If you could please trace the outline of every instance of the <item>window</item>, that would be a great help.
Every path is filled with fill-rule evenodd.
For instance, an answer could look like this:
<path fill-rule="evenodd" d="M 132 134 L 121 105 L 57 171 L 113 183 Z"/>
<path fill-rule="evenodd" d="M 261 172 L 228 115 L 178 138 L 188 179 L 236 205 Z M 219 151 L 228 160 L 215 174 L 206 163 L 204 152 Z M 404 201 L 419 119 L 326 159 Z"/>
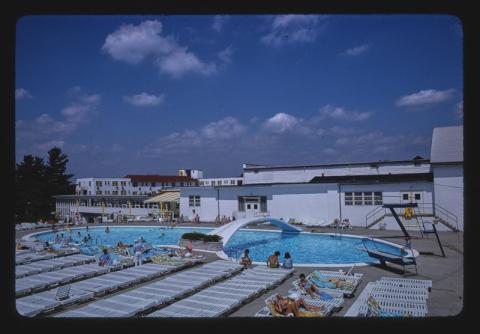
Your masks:
<path fill-rule="evenodd" d="M 254 204 L 254 209 L 257 210 L 258 209 L 258 205 L 256 204 Z"/>
<path fill-rule="evenodd" d="M 408 200 L 409 198 L 408 194 L 403 194 L 402 197 L 403 200 Z"/>
<path fill-rule="evenodd" d="M 354 205 L 362 205 L 363 203 L 363 193 L 361 192 L 354 192 L 354 196 L 353 201 L 354 199 Z"/>
<path fill-rule="evenodd" d="M 415 200 L 420 200 L 421 199 L 421 195 L 418 193 L 416 193 L 415 196 Z"/>
<path fill-rule="evenodd" d="M 251 209 L 251 205 L 249 204 L 247 204 L 247 209 Z"/>
<path fill-rule="evenodd" d="M 383 204 L 382 193 L 383 192 L 374 192 L 374 204 L 377 205 L 381 205 Z"/>
<path fill-rule="evenodd" d="M 112 181 L 112 186 L 118 186 L 118 182 L 116 181 Z"/>
<path fill-rule="evenodd" d="M 224 180 L 223 183 L 224 184 L 228 184 L 228 180 Z"/>
<path fill-rule="evenodd" d="M 231 180 L 230 183 L 231 185 L 235 185 L 235 180 Z"/>
<path fill-rule="evenodd" d="M 96 181 L 96 186 L 98 187 L 102 186 L 102 181 Z"/>
<path fill-rule="evenodd" d="M 189 196 L 189 206 L 192 207 L 199 207 L 200 205 L 200 196 Z"/>
<path fill-rule="evenodd" d="M 115 191 L 112 191 L 113 196 L 114 195 L 118 195 L 118 191 L 117 190 L 113 190 Z"/>
<path fill-rule="evenodd" d="M 351 192 L 345 192 L 345 196 L 344 201 L 345 201 L 345 205 L 353 205 L 353 193 Z"/>
<path fill-rule="evenodd" d="M 102 191 L 96 191 L 96 195 L 102 195 Z"/>
<path fill-rule="evenodd" d="M 373 204 L 372 197 L 372 193 L 370 192 L 365 192 L 364 195 L 364 205 L 371 205 Z"/>
<path fill-rule="evenodd" d="M 203 186 L 204 184 L 203 180 L 202 182 L 201 180 L 199 183 L 200 186 Z"/>

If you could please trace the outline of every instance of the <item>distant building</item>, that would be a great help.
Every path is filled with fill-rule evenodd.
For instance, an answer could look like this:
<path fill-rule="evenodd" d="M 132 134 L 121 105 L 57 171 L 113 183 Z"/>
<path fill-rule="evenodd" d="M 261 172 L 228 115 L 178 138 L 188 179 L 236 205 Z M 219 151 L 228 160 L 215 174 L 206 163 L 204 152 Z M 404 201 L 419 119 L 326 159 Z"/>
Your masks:
<path fill-rule="evenodd" d="M 228 178 L 207 178 L 199 179 L 199 186 L 238 186 L 243 184 L 243 177 L 230 177 Z"/>
<path fill-rule="evenodd" d="M 185 176 L 189 177 L 193 179 L 199 179 L 203 178 L 203 171 L 199 170 L 189 169 L 180 169 L 178 175 L 181 176 Z"/>

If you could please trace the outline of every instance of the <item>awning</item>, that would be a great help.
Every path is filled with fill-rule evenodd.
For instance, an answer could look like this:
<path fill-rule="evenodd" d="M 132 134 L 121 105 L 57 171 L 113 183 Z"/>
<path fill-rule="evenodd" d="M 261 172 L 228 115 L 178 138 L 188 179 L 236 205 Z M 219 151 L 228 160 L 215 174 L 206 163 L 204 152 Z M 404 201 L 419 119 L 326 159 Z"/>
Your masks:
<path fill-rule="evenodd" d="M 180 196 L 180 192 L 178 191 L 174 191 L 170 192 L 165 192 L 148 199 L 143 202 L 146 203 L 151 203 L 170 202 L 176 202 L 179 200 Z"/>

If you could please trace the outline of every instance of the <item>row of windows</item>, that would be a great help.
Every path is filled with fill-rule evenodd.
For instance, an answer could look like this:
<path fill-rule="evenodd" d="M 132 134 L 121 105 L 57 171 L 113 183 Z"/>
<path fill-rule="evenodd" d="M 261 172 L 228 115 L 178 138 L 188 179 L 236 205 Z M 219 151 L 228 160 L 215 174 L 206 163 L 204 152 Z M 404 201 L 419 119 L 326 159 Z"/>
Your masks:
<path fill-rule="evenodd" d="M 189 207 L 200 207 L 200 196 L 189 196 Z"/>
<path fill-rule="evenodd" d="M 199 184 L 201 186 L 207 186 L 212 185 L 210 186 L 220 185 L 241 185 L 242 183 L 242 181 L 238 180 L 214 180 L 210 181 L 200 181 Z"/>
<path fill-rule="evenodd" d="M 383 199 L 382 192 L 345 192 L 344 201 L 346 205 L 383 205 Z"/>

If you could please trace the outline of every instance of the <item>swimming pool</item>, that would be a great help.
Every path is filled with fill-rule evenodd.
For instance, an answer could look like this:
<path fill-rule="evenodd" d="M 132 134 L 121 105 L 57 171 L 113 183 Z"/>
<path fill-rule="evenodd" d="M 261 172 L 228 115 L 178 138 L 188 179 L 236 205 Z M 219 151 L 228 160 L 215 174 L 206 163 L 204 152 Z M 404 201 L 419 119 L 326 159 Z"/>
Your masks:
<path fill-rule="evenodd" d="M 374 259 L 370 258 L 366 252 L 359 250 L 363 248 L 362 237 L 344 235 L 340 237 L 335 235 L 305 232 L 297 233 L 286 233 L 278 231 L 271 231 L 248 229 L 240 229 L 232 237 L 224 247 L 224 253 L 219 255 L 225 258 L 229 256 L 235 258 L 241 257 L 241 252 L 247 247 L 250 251 L 250 255 L 254 262 L 263 264 L 271 253 L 277 250 L 281 252 L 280 261 L 285 253 L 289 252 L 295 264 L 310 266 L 345 266 L 354 264 L 361 265 L 379 263 Z M 177 245 L 182 233 L 193 232 L 207 233 L 214 228 L 196 227 L 178 227 L 174 228 L 154 227 L 110 227 L 110 233 L 105 233 L 105 227 L 91 227 L 88 232 L 83 228 L 73 228 L 70 232 L 62 231 L 57 233 L 63 233 L 65 237 L 71 236 L 75 242 L 80 242 L 89 232 L 92 238 L 90 244 L 97 245 L 114 246 L 120 240 L 124 243 L 131 244 L 138 238 L 142 237 L 153 245 Z M 375 246 L 382 250 L 392 253 L 400 254 L 400 245 L 376 239 Z M 49 242 L 54 241 L 56 232 L 42 232 L 29 235 L 32 237 Z"/>

